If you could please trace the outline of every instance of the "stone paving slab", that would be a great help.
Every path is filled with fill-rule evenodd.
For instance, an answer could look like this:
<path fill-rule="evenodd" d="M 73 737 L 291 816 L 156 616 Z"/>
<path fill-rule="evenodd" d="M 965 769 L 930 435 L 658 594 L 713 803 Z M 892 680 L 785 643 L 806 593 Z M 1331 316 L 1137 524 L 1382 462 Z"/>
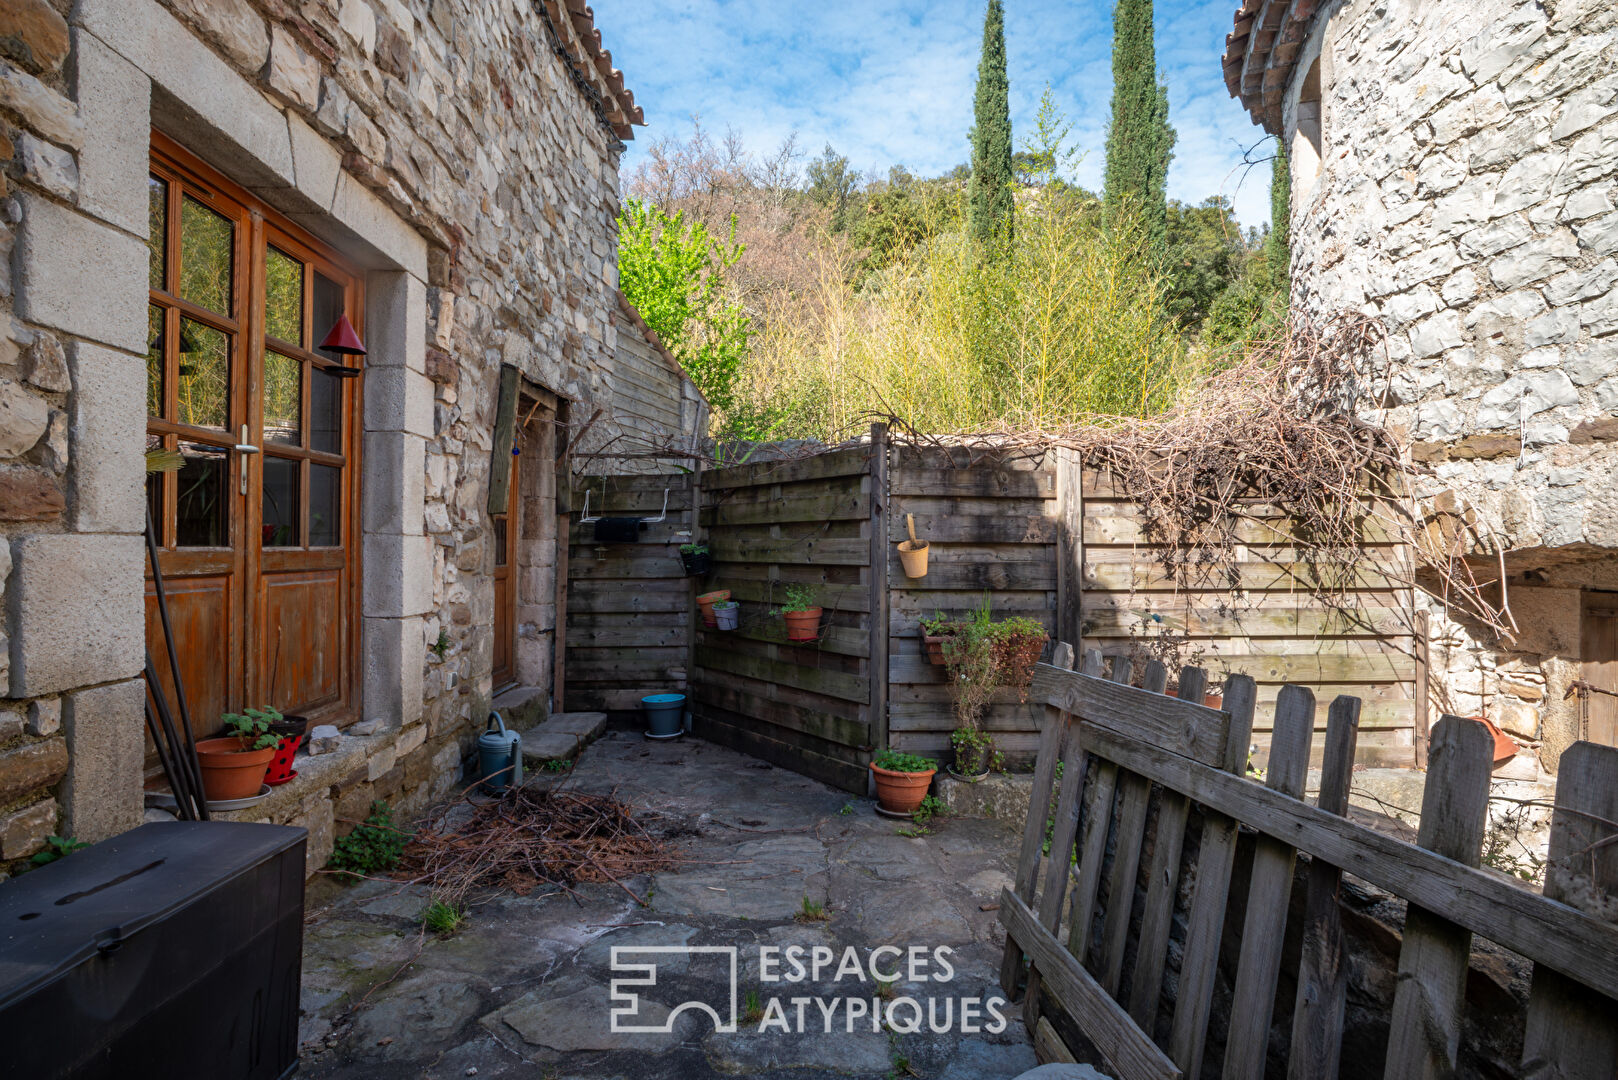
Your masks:
<path fill-rule="evenodd" d="M 696 739 L 657 744 L 630 732 L 606 731 L 564 776 L 536 775 L 532 781 L 618 794 L 683 857 L 671 871 L 624 882 L 646 907 L 612 884 L 580 884 L 569 894 L 496 895 L 473 906 L 462 930 L 446 940 L 425 935 L 418 926 L 426 891 L 380 881 L 344 887 L 327 878 L 311 886 L 302 1001 L 303 1076 L 349 1080 L 464 1077 L 548 1080 L 757 1077 L 767 1080 L 886 1079 L 901 1063 L 925 1080 L 1010 1080 L 1035 1063 L 1017 1010 L 1007 1007 L 1003 1031 L 908 1030 L 903 1021 L 870 1026 L 869 1005 L 884 1009 L 882 993 L 934 1008 L 994 993 L 1002 936 L 993 914 L 981 912 L 1011 875 L 1018 837 L 1008 822 L 946 818 L 921 838 L 899 836 L 898 823 L 875 816 L 870 802 Z M 682 949 L 655 957 L 657 983 L 626 990 L 639 996 L 635 1020 L 670 1030 L 641 1035 L 612 1031 L 612 981 L 635 976 L 611 968 L 612 947 Z M 883 989 L 867 966 L 882 945 L 949 950 L 953 976 L 945 983 L 906 973 Z M 825 961 L 818 977 L 788 984 L 779 951 L 765 976 L 760 957 L 763 946 Z M 684 1004 L 699 1001 L 727 1015 L 732 993 L 729 950 L 735 950 L 737 1028 L 718 1031 L 710 1016 Z M 825 919 L 804 919 L 804 898 L 824 908 Z M 804 1001 L 804 1027 L 797 1029 L 793 998 Z M 763 1009 L 764 1025 L 746 1013 L 749 1003 Z M 524 734 L 526 743 L 562 717 Z M 783 1031 L 770 1009 L 794 1022 Z M 819 1002 L 835 1010 L 824 1023 Z"/>

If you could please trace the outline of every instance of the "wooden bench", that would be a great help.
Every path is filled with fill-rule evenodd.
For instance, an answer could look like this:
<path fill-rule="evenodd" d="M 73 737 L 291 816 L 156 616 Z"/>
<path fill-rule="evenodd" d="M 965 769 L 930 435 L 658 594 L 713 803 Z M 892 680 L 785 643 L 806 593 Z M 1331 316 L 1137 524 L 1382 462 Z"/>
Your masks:
<path fill-rule="evenodd" d="M 1056 665 L 1039 665 L 1029 698 L 1047 706 L 1015 882 L 1001 894 L 1000 919 L 1008 934 L 1000 982 L 1013 1001 L 1022 993 L 1025 1019 L 1044 1057 L 1066 1057 L 1060 1031 L 1082 1034 L 1120 1080 L 1201 1076 L 1240 829 L 1256 832 L 1222 1066 L 1224 1078 L 1260 1078 L 1266 1073 L 1297 854 L 1309 856 L 1292 1025 L 1274 1036 L 1291 1080 L 1338 1076 L 1347 975 L 1338 891 L 1345 872 L 1408 901 L 1383 1075 L 1390 1078 L 1449 1077 L 1457 1068 L 1471 939 L 1475 933 L 1534 962 L 1534 976 L 1524 1031 L 1522 1076 L 1614 1080 L 1618 1060 L 1618 929 L 1558 900 L 1576 888 L 1618 897 L 1618 749 L 1579 742 L 1562 756 L 1544 896 L 1479 867 L 1487 817 L 1492 741 L 1480 723 L 1447 715 L 1434 727 L 1417 842 L 1412 845 L 1346 819 L 1360 701 L 1340 696 L 1329 707 L 1319 801 L 1303 800 L 1317 705 L 1309 689 L 1288 685 L 1278 695 L 1268 769 L 1262 783 L 1245 775 L 1257 688 L 1245 675 L 1227 680 L 1223 711 L 1202 706 L 1205 672 L 1185 668 L 1175 697 L 1165 696 L 1166 671 L 1153 661 L 1136 689 L 1126 663 L 1103 679 L 1103 659 L 1092 650 L 1072 672 L 1070 646 L 1058 645 Z M 1172 1002 L 1165 1003 L 1164 985 L 1182 873 L 1189 884 Z M 1195 857 L 1181 866 L 1192 815 L 1201 820 Z"/>

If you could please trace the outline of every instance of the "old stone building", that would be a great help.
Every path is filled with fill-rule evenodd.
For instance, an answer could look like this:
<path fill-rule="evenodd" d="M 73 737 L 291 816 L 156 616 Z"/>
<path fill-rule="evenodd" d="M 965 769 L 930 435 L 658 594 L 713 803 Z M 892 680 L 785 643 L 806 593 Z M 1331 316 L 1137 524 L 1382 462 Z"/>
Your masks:
<path fill-rule="evenodd" d="M 1420 2 L 1416 0 L 1243 0 L 1223 59 L 1227 84 L 1259 124 L 1291 151 L 1293 309 L 1316 317 L 1347 309 L 1374 315 L 1387 330 L 1386 410 L 1378 414 L 1430 471 L 1419 494 L 1431 538 L 1460 543 L 1482 581 L 1504 580 L 1517 632 L 1503 637 L 1448 613 L 1433 595 L 1417 600 L 1430 610 L 1432 712 L 1486 715 L 1538 754 L 1552 772 L 1562 749 L 1578 738 L 1618 744 L 1618 699 L 1590 687 L 1618 691 L 1618 190 L 1618 6 L 1607 0 Z"/>
<path fill-rule="evenodd" d="M 618 156 L 641 116 L 585 5 L 574 0 L 313 0 L 10 0 L 0 11 L 0 253 L 0 543 L 0 867 L 35 851 L 48 832 L 97 841 L 143 820 L 143 784 L 157 774 L 144 743 L 144 649 L 167 670 L 142 531 L 152 516 L 192 715 L 201 735 L 217 729 L 222 710 L 270 704 L 347 732 L 249 815 L 310 827 L 312 865 L 325 861 L 335 829 L 380 797 L 411 810 L 453 785 L 494 693 L 507 684 L 549 689 L 556 655 L 557 482 L 569 455 L 628 430 L 682 438 L 702 423 L 702 402 L 618 296 L 616 265 Z M 323 347 L 342 316 L 363 340 L 363 359 Z M 142 478 L 146 448 L 178 452 L 182 468 Z M 491 477 L 511 467 L 513 503 L 491 504 Z M 649 355 L 665 366 L 661 382 L 627 372 Z"/>

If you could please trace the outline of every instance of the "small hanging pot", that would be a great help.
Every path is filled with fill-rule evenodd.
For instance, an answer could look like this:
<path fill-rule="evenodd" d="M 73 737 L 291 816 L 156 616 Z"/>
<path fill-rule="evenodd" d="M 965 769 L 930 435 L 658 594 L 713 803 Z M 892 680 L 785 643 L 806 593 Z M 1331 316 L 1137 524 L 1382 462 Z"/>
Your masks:
<path fill-rule="evenodd" d="M 718 626 L 713 606 L 716 602 L 729 600 L 731 595 L 730 590 L 717 590 L 700 595 L 696 598 L 704 625 L 711 629 Z"/>
<path fill-rule="evenodd" d="M 717 629 L 724 631 L 735 630 L 739 627 L 739 606 L 735 601 L 724 600 L 713 603 L 712 608 L 716 621 Z"/>
<path fill-rule="evenodd" d="M 703 576 L 711 571 L 711 555 L 709 549 L 705 546 L 700 546 L 694 551 L 681 551 L 680 556 L 684 570 L 687 576 Z"/>
<path fill-rule="evenodd" d="M 820 639 L 820 625 L 823 613 L 821 607 L 816 606 L 805 610 L 783 612 L 788 640 L 795 642 L 812 642 Z"/>
<path fill-rule="evenodd" d="M 922 540 L 917 540 L 912 514 L 906 513 L 906 523 L 909 539 L 898 544 L 899 555 L 902 568 L 905 575 L 910 578 L 917 579 L 925 577 L 927 570 L 929 542 Z"/>

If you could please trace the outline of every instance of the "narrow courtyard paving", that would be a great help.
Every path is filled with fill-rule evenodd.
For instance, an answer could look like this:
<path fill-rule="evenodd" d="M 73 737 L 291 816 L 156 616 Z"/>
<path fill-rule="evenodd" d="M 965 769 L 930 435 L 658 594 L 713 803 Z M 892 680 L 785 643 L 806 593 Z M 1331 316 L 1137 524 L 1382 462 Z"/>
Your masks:
<path fill-rule="evenodd" d="M 979 1003 L 996 996 L 1002 935 L 992 906 L 1009 879 L 1017 848 L 1014 824 L 974 818 L 937 819 L 925 835 L 908 837 L 909 823 L 878 817 L 871 802 L 701 740 L 656 742 L 615 730 L 586 749 L 570 775 L 530 779 L 618 797 L 631 804 L 682 857 L 671 872 L 576 887 L 576 894 L 503 895 L 472 910 L 464 927 L 448 939 L 422 933 L 425 888 L 375 880 L 348 886 L 324 875 L 309 887 L 303 978 L 302 1066 L 305 1076 L 334 1078 L 647 1077 L 920 1077 L 954 1080 L 1015 1076 L 1036 1063 L 1017 1010 L 1001 1005 L 1004 1027 Z M 685 946 L 693 949 L 637 954 L 635 963 L 657 963 L 656 985 L 634 986 L 639 1008 L 621 1023 L 660 1027 L 675 1013 L 669 1033 L 613 1032 L 610 967 L 612 946 Z M 738 1012 L 779 1001 L 785 1024 L 741 1021 L 734 1032 L 718 1032 L 707 1013 L 680 1004 L 705 1001 L 725 1015 L 731 997 L 728 954 L 701 946 L 736 946 Z M 814 981 L 770 981 L 792 973 L 785 959 L 760 971 L 760 947 L 802 945 L 805 966 L 817 955 L 836 957 Z M 891 987 L 871 981 L 870 952 L 879 948 L 878 971 L 903 976 Z M 873 1025 L 869 1010 L 892 1002 L 894 1024 Z M 846 969 L 851 946 L 863 976 Z M 922 963 L 909 970 L 913 947 Z"/>

